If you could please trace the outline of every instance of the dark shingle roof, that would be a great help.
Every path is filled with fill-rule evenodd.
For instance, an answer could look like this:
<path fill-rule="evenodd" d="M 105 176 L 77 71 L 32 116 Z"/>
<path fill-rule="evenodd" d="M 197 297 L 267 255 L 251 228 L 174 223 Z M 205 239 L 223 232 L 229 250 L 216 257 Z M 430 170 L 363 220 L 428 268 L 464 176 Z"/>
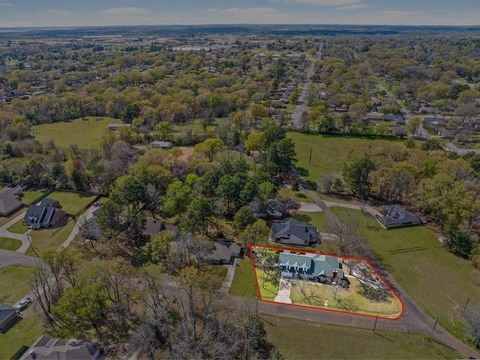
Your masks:
<path fill-rule="evenodd" d="M 288 244 L 303 245 L 307 245 L 318 242 L 320 240 L 320 236 L 318 231 L 316 227 L 312 225 L 306 224 L 294 219 L 286 219 L 288 220 L 277 221 L 272 224 L 272 238 L 276 241 L 282 243 Z"/>
<path fill-rule="evenodd" d="M 404 207 L 400 205 L 388 205 L 380 207 L 381 212 L 385 215 L 381 216 L 376 216 L 377 220 L 383 225 L 387 228 L 392 227 L 404 226 L 422 224 L 422 219 L 418 216 L 410 212 Z"/>
<path fill-rule="evenodd" d="M 228 263 L 232 261 L 232 257 L 238 257 L 241 251 L 241 247 L 238 244 L 229 242 L 214 242 L 213 245 L 214 246 L 210 253 L 207 254 L 205 258 L 209 261 Z"/>
<path fill-rule="evenodd" d="M 0 215 L 7 215 L 11 213 L 19 208 L 23 205 L 18 196 L 18 195 L 21 190 L 19 187 L 5 187 L 0 190 Z"/>
<path fill-rule="evenodd" d="M 44 228 L 49 226 L 53 224 L 57 220 L 65 215 L 63 211 L 56 208 L 58 205 L 58 203 L 50 199 L 45 198 L 37 205 L 32 205 L 28 208 L 24 218 L 24 221 L 27 226 L 31 228 Z"/>

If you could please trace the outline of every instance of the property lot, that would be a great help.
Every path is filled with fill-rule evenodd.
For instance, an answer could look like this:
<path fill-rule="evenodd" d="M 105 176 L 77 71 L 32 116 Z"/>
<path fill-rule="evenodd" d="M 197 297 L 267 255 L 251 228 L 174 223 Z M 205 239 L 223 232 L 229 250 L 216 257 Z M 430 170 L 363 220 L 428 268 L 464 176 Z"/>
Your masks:
<path fill-rule="evenodd" d="M 78 119 L 70 121 L 58 122 L 39 125 L 34 127 L 35 138 L 43 144 L 47 144 L 49 141 L 53 141 L 59 147 L 68 149 L 71 145 L 75 144 L 84 150 L 100 144 L 100 140 L 105 133 L 107 125 L 115 123 L 121 123 L 122 121 L 118 119 L 107 118 L 103 117 L 88 117 L 85 119 Z"/>
<path fill-rule="evenodd" d="M 65 223 L 59 226 L 52 228 L 32 231 L 30 235 L 32 239 L 32 245 L 34 249 L 30 247 L 26 254 L 31 256 L 35 255 L 39 255 L 48 250 L 53 249 L 57 249 L 65 241 L 75 225 L 75 221 L 73 219 L 69 218 Z"/>
<path fill-rule="evenodd" d="M 229 291 L 230 295 L 243 297 L 255 299 L 258 295 L 258 292 L 255 281 L 255 276 L 251 260 L 247 258 L 238 262 L 233 281 Z"/>
<path fill-rule="evenodd" d="M 13 305 L 30 291 L 30 280 L 34 270 L 34 267 L 16 265 L 0 268 L 0 304 Z"/>

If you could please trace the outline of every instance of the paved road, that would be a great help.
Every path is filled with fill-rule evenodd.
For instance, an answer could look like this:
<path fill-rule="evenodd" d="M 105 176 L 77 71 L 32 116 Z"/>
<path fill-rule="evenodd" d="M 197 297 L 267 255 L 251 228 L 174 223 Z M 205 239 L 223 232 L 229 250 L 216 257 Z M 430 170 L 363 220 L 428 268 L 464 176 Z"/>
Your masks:
<path fill-rule="evenodd" d="M 62 245 L 62 249 L 68 247 L 75 238 L 86 221 L 92 218 L 93 218 L 93 213 L 99 208 L 92 205 L 91 207 L 86 210 L 83 214 L 79 216 L 74 226 L 74 227 L 69 235 Z"/>
<path fill-rule="evenodd" d="M 374 264 L 384 278 L 392 287 L 401 299 L 404 305 L 404 313 L 400 319 L 396 320 L 387 320 L 379 319 L 377 323 L 377 328 L 394 331 L 413 332 L 419 332 L 429 334 L 450 346 L 463 356 L 474 358 L 480 358 L 480 354 L 459 340 L 439 325 L 436 326 L 434 334 L 432 333 L 435 321 L 420 308 L 414 301 L 401 287 L 391 275 L 383 268 L 379 262 L 374 262 Z M 372 328 L 375 320 L 367 317 L 315 310 L 317 312 L 322 314 L 312 313 L 312 310 L 287 306 L 283 306 L 290 309 L 281 309 L 276 306 L 262 306 L 268 314 L 294 317 L 296 318 L 300 317 L 306 320 L 323 321 L 335 324 L 361 327 Z M 326 215 L 330 222 L 338 226 L 342 226 L 341 222 L 337 215 L 330 210 L 325 201 L 320 198 L 317 193 L 311 190 L 307 190 L 307 192 L 313 200 Z"/>
<path fill-rule="evenodd" d="M 14 265 L 35 266 L 43 264 L 42 263 L 39 258 L 27 256 L 23 254 L 14 251 L 2 250 L 0 248 L 0 268 Z"/>
<path fill-rule="evenodd" d="M 7 229 L 11 226 L 20 221 L 24 218 L 26 211 L 22 211 L 21 213 L 17 215 L 17 216 L 0 227 L 0 237 L 4 237 L 11 238 L 21 241 L 22 245 L 16 251 L 23 254 L 27 251 L 30 246 L 30 242 L 27 234 L 18 234 L 10 232 Z"/>
<path fill-rule="evenodd" d="M 237 264 L 238 264 L 238 260 L 236 257 L 233 264 L 231 265 L 227 265 L 227 273 L 225 278 L 222 284 L 220 291 L 224 293 L 228 293 L 234 278 L 235 273 Z"/>
<path fill-rule="evenodd" d="M 311 77 L 314 75 L 315 65 L 316 60 L 321 59 L 322 53 L 323 45 L 322 45 L 312 61 L 307 72 L 305 81 L 303 87 L 302 91 L 299 97 L 298 103 L 293 112 L 292 117 L 294 127 L 298 129 L 302 129 L 305 125 L 302 119 L 304 113 L 307 109 L 307 105 L 306 103 L 308 100 L 310 95 L 312 83 Z"/>

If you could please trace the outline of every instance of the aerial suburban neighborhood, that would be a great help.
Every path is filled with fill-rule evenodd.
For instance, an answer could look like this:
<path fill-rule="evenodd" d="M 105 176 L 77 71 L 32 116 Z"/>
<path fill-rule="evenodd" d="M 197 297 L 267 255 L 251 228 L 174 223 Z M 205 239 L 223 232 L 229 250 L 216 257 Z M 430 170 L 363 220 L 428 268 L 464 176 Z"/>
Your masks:
<path fill-rule="evenodd" d="M 74 2 L 0 0 L 0 360 L 7 359 L 139 359 L 292 359 L 480 359 L 480 5 L 471 0 L 403 2 L 363 0 L 213 1 L 90 1 Z"/>

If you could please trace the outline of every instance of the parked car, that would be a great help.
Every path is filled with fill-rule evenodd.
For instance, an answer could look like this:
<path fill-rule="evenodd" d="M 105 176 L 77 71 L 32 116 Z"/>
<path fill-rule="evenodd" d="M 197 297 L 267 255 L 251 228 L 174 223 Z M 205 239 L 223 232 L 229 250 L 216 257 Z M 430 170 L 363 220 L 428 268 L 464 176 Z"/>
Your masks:
<path fill-rule="evenodd" d="M 26 297 L 19 302 L 17 306 L 16 305 L 17 310 L 22 311 L 26 310 L 32 303 L 32 299 L 30 297 Z"/>

